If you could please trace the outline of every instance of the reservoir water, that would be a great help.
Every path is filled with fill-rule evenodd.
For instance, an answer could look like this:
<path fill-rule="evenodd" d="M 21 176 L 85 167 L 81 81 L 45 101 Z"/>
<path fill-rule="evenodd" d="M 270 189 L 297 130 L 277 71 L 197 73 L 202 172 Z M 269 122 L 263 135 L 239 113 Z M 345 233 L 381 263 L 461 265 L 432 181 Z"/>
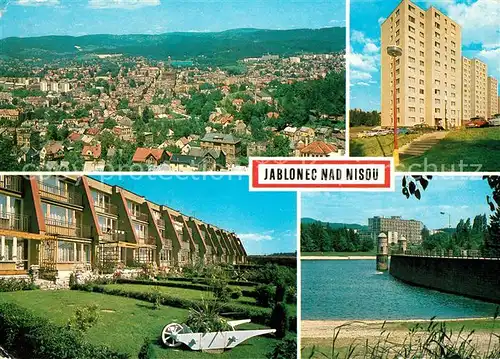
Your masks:
<path fill-rule="evenodd" d="M 388 273 L 377 273 L 375 266 L 375 260 L 323 260 L 317 261 L 303 260 L 301 264 L 302 268 L 302 320 L 337 319 L 361 319 L 365 320 L 374 319 L 429 319 L 434 316 L 445 319 L 452 318 L 478 317 L 493 316 L 497 305 L 464 297 L 413 286 L 401 282 L 395 279 Z"/>

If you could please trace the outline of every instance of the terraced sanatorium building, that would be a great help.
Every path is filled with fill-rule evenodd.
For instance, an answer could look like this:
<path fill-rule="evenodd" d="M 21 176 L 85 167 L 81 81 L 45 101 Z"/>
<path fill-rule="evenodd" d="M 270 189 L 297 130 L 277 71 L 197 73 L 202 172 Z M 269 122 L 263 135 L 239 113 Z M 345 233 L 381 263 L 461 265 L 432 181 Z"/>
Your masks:
<path fill-rule="evenodd" d="M 24 275 L 31 268 L 59 273 L 95 269 L 101 266 L 122 264 L 126 266 L 155 263 L 160 267 L 174 268 L 197 263 L 210 264 L 220 263 L 241 264 L 246 262 L 247 254 L 240 239 L 235 234 L 181 213 L 164 205 L 156 204 L 119 186 L 111 186 L 86 176 L 14 176 L 2 175 L 0 181 L 0 275 Z"/>

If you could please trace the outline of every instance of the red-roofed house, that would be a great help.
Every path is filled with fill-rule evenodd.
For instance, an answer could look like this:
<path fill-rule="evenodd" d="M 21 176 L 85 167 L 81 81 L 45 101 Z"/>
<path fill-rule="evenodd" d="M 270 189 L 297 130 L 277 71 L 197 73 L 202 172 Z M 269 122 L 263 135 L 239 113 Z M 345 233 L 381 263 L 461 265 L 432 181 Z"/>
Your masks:
<path fill-rule="evenodd" d="M 101 156 L 101 146 L 102 145 L 98 144 L 94 146 L 86 145 L 84 146 L 81 153 L 83 157 L 86 161 L 96 160 L 100 158 Z"/>
<path fill-rule="evenodd" d="M 338 150 L 335 145 L 326 143 L 321 141 L 314 141 L 300 150 L 300 157 L 332 157 L 338 155 Z"/>
<path fill-rule="evenodd" d="M 139 148 L 137 148 L 135 153 L 133 157 L 133 163 L 143 163 L 151 165 L 158 165 L 164 162 L 167 158 L 168 153 L 161 149 Z"/>
<path fill-rule="evenodd" d="M 19 110 L 15 109 L 0 109 L 0 119 L 15 120 L 17 120 L 19 117 Z"/>
<path fill-rule="evenodd" d="M 68 138 L 70 142 L 74 142 L 80 140 L 82 136 L 82 135 L 76 132 L 72 132 L 68 137 Z"/>
<path fill-rule="evenodd" d="M 86 134 L 90 135 L 95 136 L 98 134 L 99 134 L 100 130 L 97 128 L 93 127 L 88 129 L 87 128 Z"/>
<path fill-rule="evenodd" d="M 244 100 L 239 98 L 232 100 L 232 104 L 235 106 L 238 111 L 240 111 L 243 104 L 244 104 Z"/>

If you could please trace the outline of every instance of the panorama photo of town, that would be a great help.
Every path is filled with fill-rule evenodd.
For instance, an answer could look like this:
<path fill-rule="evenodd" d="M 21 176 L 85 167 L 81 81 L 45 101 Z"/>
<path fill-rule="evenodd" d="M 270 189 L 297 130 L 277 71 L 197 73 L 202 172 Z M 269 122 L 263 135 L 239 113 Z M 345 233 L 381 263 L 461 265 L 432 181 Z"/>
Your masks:
<path fill-rule="evenodd" d="M 279 6 L 274 1 L 266 8 L 251 2 L 246 6 L 248 17 L 242 23 L 240 2 L 217 3 L 201 2 L 199 11 L 188 4 L 178 6 L 161 1 L 117 1 L 81 0 L 73 2 L 58 0 L 36 1 L 7 1 L 2 11 L 0 73 L 0 169 L 4 171 L 38 170 L 59 171 L 245 171 L 249 156 L 335 157 L 345 154 L 345 4 L 339 3 L 340 12 L 331 15 L 333 10 L 321 1 L 295 5 L 271 21 L 269 14 Z M 21 18 L 29 20 L 29 27 L 18 24 Z M 61 23 L 46 17 L 64 17 Z M 302 11 L 305 15 L 300 22 L 296 18 Z M 323 7 L 324 15 L 316 16 Z M 108 16 L 117 17 L 108 23 Z M 219 6 L 224 14 L 219 16 Z"/>

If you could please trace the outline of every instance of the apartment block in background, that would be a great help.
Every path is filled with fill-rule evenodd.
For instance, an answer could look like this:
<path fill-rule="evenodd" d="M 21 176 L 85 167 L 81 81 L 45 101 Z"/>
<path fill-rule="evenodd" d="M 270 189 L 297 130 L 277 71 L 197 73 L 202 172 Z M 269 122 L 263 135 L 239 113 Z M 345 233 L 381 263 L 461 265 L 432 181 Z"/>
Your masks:
<path fill-rule="evenodd" d="M 487 65 L 479 60 L 477 59 L 471 59 L 471 118 L 477 117 L 481 117 L 486 119 L 487 115 Z"/>
<path fill-rule="evenodd" d="M 467 121 L 474 116 L 472 116 L 472 61 L 466 57 L 462 57 L 462 117 L 463 121 Z"/>
<path fill-rule="evenodd" d="M 496 78 L 489 76 L 487 79 L 487 119 L 491 119 L 495 115 L 499 113 L 498 110 L 498 82 Z"/>
<path fill-rule="evenodd" d="M 402 237 L 406 238 L 408 244 L 419 244 L 422 240 L 421 232 L 423 228 L 423 223 L 416 220 L 406 220 L 398 216 L 384 217 L 377 216 L 368 219 L 368 227 L 373 240 L 377 239 L 379 234 L 383 232 L 388 236 L 389 244 L 397 243 L 400 238 Z"/>
<path fill-rule="evenodd" d="M 457 23 L 432 6 L 427 10 L 421 9 L 409 0 L 403 0 L 381 25 L 381 92 L 382 126 L 391 126 L 393 122 L 393 81 L 396 81 L 396 97 L 397 121 L 400 126 L 413 126 L 419 124 L 426 124 L 432 126 L 454 127 L 460 125 L 460 115 L 462 103 L 462 79 L 461 28 Z M 386 53 L 389 45 L 396 45 L 402 48 L 402 55 L 396 59 L 396 76 L 393 80 L 393 58 Z"/>
<path fill-rule="evenodd" d="M 204 264 L 218 263 L 239 264 L 246 263 L 246 253 L 240 240 L 233 234 L 196 219 L 191 218 L 163 205 L 159 205 L 121 187 L 108 185 L 87 176 L 23 176 L 0 176 L 0 275 L 25 275 L 29 269 L 39 269 L 41 276 L 46 278 L 67 277 L 71 272 L 95 269 L 111 272 L 119 265 L 135 267 L 144 264 L 155 264 L 161 267 L 182 267 L 200 262 Z"/>

